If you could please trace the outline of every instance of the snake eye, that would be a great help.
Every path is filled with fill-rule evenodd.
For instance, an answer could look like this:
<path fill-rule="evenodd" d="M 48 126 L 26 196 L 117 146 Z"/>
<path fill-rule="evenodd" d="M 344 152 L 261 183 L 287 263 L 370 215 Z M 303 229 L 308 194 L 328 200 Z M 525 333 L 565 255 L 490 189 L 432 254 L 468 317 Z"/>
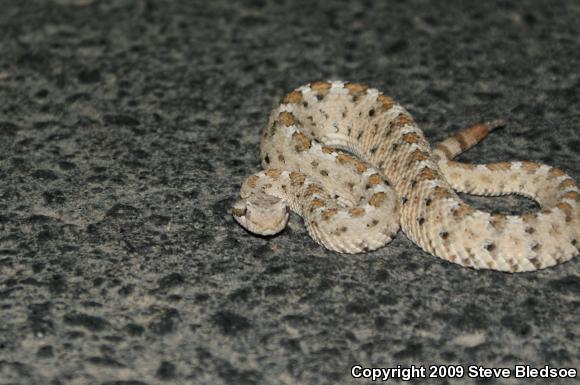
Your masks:
<path fill-rule="evenodd" d="M 241 204 L 237 204 L 232 208 L 232 212 L 233 216 L 237 217 L 241 217 L 246 215 L 247 209 L 245 205 L 242 206 Z"/>

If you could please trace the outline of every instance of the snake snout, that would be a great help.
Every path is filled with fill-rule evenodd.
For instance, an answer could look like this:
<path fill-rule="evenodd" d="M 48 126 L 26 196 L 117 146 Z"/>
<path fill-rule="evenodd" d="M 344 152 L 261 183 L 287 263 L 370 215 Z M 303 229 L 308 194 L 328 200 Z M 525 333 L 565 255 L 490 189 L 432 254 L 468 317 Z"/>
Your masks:
<path fill-rule="evenodd" d="M 284 229 L 287 223 L 289 215 L 287 206 L 282 199 L 262 193 L 250 195 L 248 198 L 241 199 L 234 204 L 232 211 L 235 220 L 247 230 L 260 235 L 273 235 L 278 233 Z"/>

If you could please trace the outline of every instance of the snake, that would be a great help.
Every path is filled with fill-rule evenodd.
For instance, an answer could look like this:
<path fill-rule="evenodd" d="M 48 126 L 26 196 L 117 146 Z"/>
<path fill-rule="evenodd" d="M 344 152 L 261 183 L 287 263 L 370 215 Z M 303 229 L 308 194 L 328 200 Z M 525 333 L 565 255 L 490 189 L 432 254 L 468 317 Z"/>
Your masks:
<path fill-rule="evenodd" d="M 568 261 L 580 253 L 580 193 L 576 182 L 562 169 L 531 161 L 519 161 L 476 164 L 454 161 L 456 156 L 473 147 L 495 129 L 506 124 L 500 120 L 474 124 L 457 132 L 431 147 L 410 113 L 391 97 L 364 84 L 334 80 L 313 82 L 302 86 L 285 95 L 271 113 L 261 133 L 260 158 L 263 170 L 248 176 L 241 186 L 240 197 L 231 208 L 234 219 L 250 233 L 268 236 L 277 234 L 285 228 L 291 211 L 302 217 L 311 237 L 329 250 L 350 254 L 369 252 L 387 245 L 400 229 L 413 242 L 426 252 L 455 264 L 476 269 L 488 269 L 512 273 L 538 270 Z M 479 210 L 463 201 L 458 193 L 485 196 L 515 194 L 534 200 L 540 209 L 515 215 Z"/>

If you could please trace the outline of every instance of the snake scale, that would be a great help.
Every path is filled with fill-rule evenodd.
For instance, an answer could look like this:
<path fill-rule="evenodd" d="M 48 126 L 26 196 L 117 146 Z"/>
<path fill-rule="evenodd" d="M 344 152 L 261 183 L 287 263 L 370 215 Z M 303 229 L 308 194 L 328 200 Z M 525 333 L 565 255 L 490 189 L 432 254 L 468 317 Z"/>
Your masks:
<path fill-rule="evenodd" d="M 477 124 L 460 131 L 439 143 L 432 149 L 408 111 L 390 97 L 363 84 L 338 81 L 317 81 L 296 89 L 284 97 L 280 105 L 273 109 L 261 136 L 260 157 L 264 170 L 248 177 L 243 184 L 240 198 L 231 210 L 236 221 L 251 232 L 264 235 L 275 235 L 287 225 L 289 209 L 302 216 L 312 238 L 329 249 L 342 253 L 358 253 L 377 249 L 387 244 L 401 228 L 408 238 L 429 253 L 462 266 L 512 272 L 537 270 L 567 261 L 580 252 L 580 194 L 576 182 L 560 169 L 534 162 L 510 162 L 471 164 L 453 161 L 454 157 L 475 145 L 502 123 L 498 121 Z M 487 196 L 518 194 L 535 200 L 541 206 L 539 211 L 515 215 L 487 212 L 475 209 L 460 199 L 456 192 Z"/>

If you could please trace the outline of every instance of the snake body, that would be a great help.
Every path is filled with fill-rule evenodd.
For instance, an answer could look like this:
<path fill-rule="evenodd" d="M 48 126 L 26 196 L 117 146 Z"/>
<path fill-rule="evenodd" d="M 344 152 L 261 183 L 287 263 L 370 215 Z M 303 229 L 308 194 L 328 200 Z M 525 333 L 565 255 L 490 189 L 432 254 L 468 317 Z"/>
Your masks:
<path fill-rule="evenodd" d="M 280 105 L 274 108 L 262 133 L 260 157 L 264 170 L 247 178 L 241 189 L 241 199 L 233 206 L 233 216 L 243 226 L 254 233 L 272 235 L 282 230 L 288 221 L 288 208 L 302 216 L 313 239 L 329 249 L 343 253 L 356 253 L 374 250 L 387 244 L 401 227 L 406 236 L 428 253 L 463 266 L 513 272 L 536 270 L 567 261 L 580 252 L 580 195 L 576 182 L 560 169 L 534 162 L 505 162 L 474 165 L 452 161 L 455 156 L 475 145 L 498 126 L 498 122 L 477 124 L 461 131 L 439 143 L 432 149 L 408 111 L 390 97 L 363 84 L 338 81 L 318 81 L 298 88 L 284 97 Z M 475 209 L 461 200 L 456 192 L 483 195 L 519 194 L 537 201 L 542 210 L 520 215 L 493 214 Z"/>

